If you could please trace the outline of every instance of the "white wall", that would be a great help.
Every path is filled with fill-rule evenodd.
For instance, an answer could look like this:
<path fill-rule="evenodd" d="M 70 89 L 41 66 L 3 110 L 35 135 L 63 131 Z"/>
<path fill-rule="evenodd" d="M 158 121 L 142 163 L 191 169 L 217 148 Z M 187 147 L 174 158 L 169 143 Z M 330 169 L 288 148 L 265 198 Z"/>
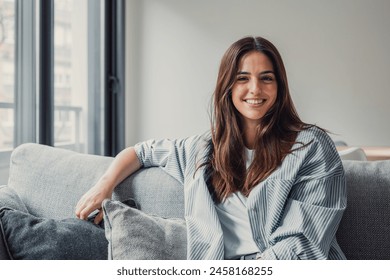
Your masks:
<path fill-rule="evenodd" d="M 227 47 L 233 42 L 246 35 L 259 35 L 270 39 L 279 49 L 284 59 L 293 98 L 302 118 L 308 122 L 317 124 L 337 134 L 332 138 L 344 140 L 351 145 L 390 145 L 390 131 L 388 123 L 390 119 L 390 76 L 390 34 L 388 30 L 390 23 L 390 0 L 333 0 L 329 1 L 315 0 L 278 1 L 248 0 L 128 0 L 128 47 L 128 73 L 127 100 L 127 145 L 149 138 L 182 137 L 201 132 L 209 128 L 208 107 L 215 83 L 219 61 Z"/>

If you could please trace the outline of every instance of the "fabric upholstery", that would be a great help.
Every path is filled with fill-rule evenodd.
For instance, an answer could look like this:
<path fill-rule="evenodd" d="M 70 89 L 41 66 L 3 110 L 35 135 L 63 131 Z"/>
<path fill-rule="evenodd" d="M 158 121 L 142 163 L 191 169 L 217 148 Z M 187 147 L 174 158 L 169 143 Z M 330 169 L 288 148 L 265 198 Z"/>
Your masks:
<path fill-rule="evenodd" d="M 104 230 L 90 222 L 74 218 L 61 220 L 39 218 L 24 212 L 3 207 L 0 211 L 0 226 L 3 233 L 3 240 L 6 246 L 6 251 L 11 259 L 44 260 L 84 260 L 107 259 L 107 253 L 108 243 L 105 237 Z"/>
<path fill-rule="evenodd" d="M 41 217 L 60 219 L 74 217 L 75 206 L 82 195 L 93 186 L 108 167 L 114 158 L 82 154 L 67 150 L 36 144 L 28 143 L 18 147 L 12 152 L 9 185 L 16 190 L 31 214 Z M 184 203 L 182 186 L 174 179 L 158 168 L 148 170 L 143 170 L 124 180 L 115 190 L 112 199 L 123 201 L 133 197 L 137 202 L 141 210 L 147 213 L 168 217 L 184 217 Z"/>
<path fill-rule="evenodd" d="M 179 182 L 159 168 L 145 168 L 147 169 L 142 169 L 122 182 L 114 191 L 113 200 L 123 201 L 130 197 L 134 198 L 137 203 L 140 210 L 146 213 L 168 218 L 184 218 L 184 192 L 183 187 Z"/>
<path fill-rule="evenodd" d="M 111 162 L 111 158 L 80 154 L 78 153 L 58 148 L 35 144 L 23 144 L 15 149 L 11 156 L 10 176 L 8 185 L 16 190 L 24 203 L 31 214 L 41 217 L 60 219 L 75 217 L 74 210 L 75 206 L 80 198 L 99 178 Z"/>
<path fill-rule="evenodd" d="M 346 175 L 348 200 L 346 209 L 337 233 L 337 240 L 346 255 L 347 259 L 361 259 L 365 260 L 376 259 L 390 259 L 390 161 L 344 161 L 343 163 Z"/>
<path fill-rule="evenodd" d="M 19 196 L 13 188 L 3 185 L 4 186 L 0 186 L 0 209 L 4 207 L 10 208 L 24 212 L 28 212 L 28 211 L 22 200 L 21 200 Z"/>
<path fill-rule="evenodd" d="M 108 254 L 109 259 L 122 260 L 145 260 L 186 259 L 186 227 L 184 219 L 174 218 L 165 218 L 149 215 L 136 209 L 129 207 L 121 202 L 109 200 L 103 201 L 104 220 L 106 237 L 109 242 L 109 247 Z"/>
<path fill-rule="evenodd" d="M 5 186 L 0 186 L 0 209 L 5 208 L 9 208 L 22 211 L 23 212 L 27 212 L 27 209 L 22 201 L 19 197 L 15 190 L 9 187 L 4 185 Z M 5 249 L 6 248 L 5 246 L 3 234 L 1 230 L 0 231 L 0 259 L 10 259 Z"/>

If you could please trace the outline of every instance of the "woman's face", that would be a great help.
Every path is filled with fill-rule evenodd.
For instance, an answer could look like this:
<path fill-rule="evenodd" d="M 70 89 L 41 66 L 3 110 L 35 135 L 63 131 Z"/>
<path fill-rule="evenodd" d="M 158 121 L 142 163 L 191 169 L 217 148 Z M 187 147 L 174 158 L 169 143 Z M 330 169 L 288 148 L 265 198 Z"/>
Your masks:
<path fill-rule="evenodd" d="M 266 55 L 257 51 L 251 51 L 242 58 L 239 65 L 239 70 L 236 76 L 236 80 L 232 88 L 232 100 L 235 107 L 241 115 L 244 122 L 244 128 L 253 128 L 257 126 L 260 120 L 272 106 L 275 102 L 277 97 L 277 83 L 272 63 Z"/>

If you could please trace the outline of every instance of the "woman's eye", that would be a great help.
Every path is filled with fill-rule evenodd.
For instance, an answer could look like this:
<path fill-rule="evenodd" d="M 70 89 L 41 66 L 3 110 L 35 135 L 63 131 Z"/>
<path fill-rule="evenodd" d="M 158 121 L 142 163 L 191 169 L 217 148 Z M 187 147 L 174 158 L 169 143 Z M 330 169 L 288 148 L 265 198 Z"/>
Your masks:
<path fill-rule="evenodd" d="M 237 79 L 237 81 L 246 81 L 249 79 L 247 77 L 243 76 L 238 76 Z"/>
<path fill-rule="evenodd" d="M 263 76 L 261 79 L 265 82 L 271 82 L 275 79 L 271 76 Z"/>

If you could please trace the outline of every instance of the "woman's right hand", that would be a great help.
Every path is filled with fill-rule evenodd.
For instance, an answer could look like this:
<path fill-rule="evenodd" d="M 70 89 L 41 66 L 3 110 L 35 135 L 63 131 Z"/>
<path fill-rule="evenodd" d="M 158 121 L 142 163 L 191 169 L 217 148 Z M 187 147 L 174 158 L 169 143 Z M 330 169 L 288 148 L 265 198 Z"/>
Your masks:
<path fill-rule="evenodd" d="M 98 224 L 103 220 L 103 211 L 101 211 L 102 206 L 102 202 L 106 199 L 111 199 L 113 191 L 112 186 L 102 177 L 94 186 L 83 195 L 77 204 L 75 212 L 77 217 L 81 219 L 86 220 L 91 213 L 96 210 L 100 210 L 98 214 L 95 218 L 93 223 Z"/>
<path fill-rule="evenodd" d="M 101 210 L 102 203 L 105 199 L 111 199 L 115 187 L 128 176 L 138 170 L 141 166 L 137 156 L 133 147 L 129 147 L 120 152 L 115 158 L 105 173 L 93 187 L 83 195 L 77 204 L 75 212 L 78 218 L 86 220 L 91 213 L 96 210 Z M 103 212 L 100 211 L 93 221 L 97 224 L 100 223 L 103 218 Z"/>

